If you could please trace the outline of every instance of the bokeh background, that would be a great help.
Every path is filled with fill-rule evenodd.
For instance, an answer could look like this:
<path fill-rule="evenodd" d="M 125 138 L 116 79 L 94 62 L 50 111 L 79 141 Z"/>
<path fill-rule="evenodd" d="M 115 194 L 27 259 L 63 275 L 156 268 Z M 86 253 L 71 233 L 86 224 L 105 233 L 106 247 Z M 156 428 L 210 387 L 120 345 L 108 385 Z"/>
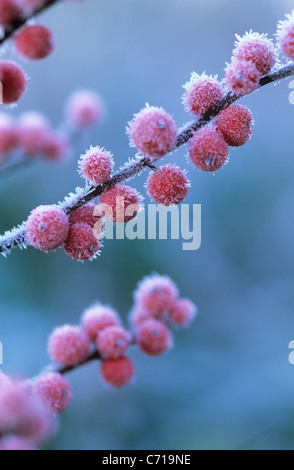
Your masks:
<path fill-rule="evenodd" d="M 107 241 L 100 260 L 79 265 L 61 251 L 47 256 L 32 249 L 23 252 L 16 250 L 6 259 L 0 259 L 0 338 L 4 346 L 4 372 L 26 376 L 35 375 L 48 361 L 45 342 L 53 327 L 67 322 L 77 323 L 83 310 L 95 300 L 111 304 L 126 318 L 132 304 L 132 292 L 140 278 L 153 272 L 169 275 L 177 282 L 183 295 L 192 298 L 200 307 L 200 316 L 190 329 L 176 333 L 175 348 L 167 355 L 158 359 L 145 357 L 136 351 L 131 352 L 137 367 L 137 379 L 133 385 L 122 391 L 109 390 L 99 381 L 96 363 L 75 372 L 70 377 L 74 390 L 74 403 L 61 417 L 60 431 L 48 448 L 57 449 L 294 449 L 294 367 L 288 363 L 289 342 L 294 339 L 293 311 L 294 239 L 293 205 L 294 199 L 293 117 L 294 107 L 289 104 L 289 80 L 275 86 L 269 86 L 245 99 L 255 115 L 256 127 L 252 141 L 243 148 L 232 151 L 230 163 L 215 176 L 189 169 L 192 188 L 186 202 L 203 204 L 202 248 L 197 252 L 182 251 L 180 241 Z M 38 109 L 47 114 L 56 126 L 63 118 L 63 103 L 75 88 L 91 88 L 101 93 L 107 105 L 107 118 L 103 125 L 90 131 L 76 147 L 72 159 L 64 164 L 35 163 L 30 168 L 0 180 L 0 226 L 2 232 L 26 218 L 32 208 L 40 204 L 57 202 L 81 182 L 76 170 L 78 156 L 91 144 L 104 146 L 113 152 L 118 166 L 135 153 L 129 148 L 125 127 L 130 118 L 147 103 L 164 106 L 181 125 L 190 119 L 181 105 L 182 86 L 193 71 L 223 75 L 224 63 L 230 59 L 235 33 L 241 34 L 250 29 L 275 35 L 277 21 L 293 8 L 293 2 L 284 0 L 110 0 L 86 0 L 59 5 L 39 19 L 54 30 L 57 40 L 56 52 L 43 63 L 23 63 L 30 78 L 28 93 L 11 113 L 15 116 L 26 110 Z M 183 148 L 169 158 L 185 167 L 187 149 Z M 142 192 L 145 175 L 133 181 Z M 13 50 L 8 48 L 6 55 L 13 57 Z"/>

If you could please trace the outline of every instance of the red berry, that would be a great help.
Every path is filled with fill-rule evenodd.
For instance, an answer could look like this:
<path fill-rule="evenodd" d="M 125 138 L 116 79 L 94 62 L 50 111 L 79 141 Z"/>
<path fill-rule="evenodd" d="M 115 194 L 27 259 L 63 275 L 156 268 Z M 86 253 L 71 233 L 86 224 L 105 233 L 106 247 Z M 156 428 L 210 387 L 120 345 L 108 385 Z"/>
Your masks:
<path fill-rule="evenodd" d="M 206 74 L 199 75 L 196 73 L 192 73 L 191 80 L 184 85 L 185 93 L 183 97 L 183 101 L 187 110 L 197 115 L 204 115 L 207 111 L 218 103 L 224 96 L 224 91 L 221 84 L 217 79 Z"/>
<path fill-rule="evenodd" d="M 72 400 L 72 389 L 70 384 L 61 374 L 53 372 L 49 372 L 40 376 L 35 380 L 34 385 L 34 390 L 42 400 L 49 409 L 51 411 L 54 413 L 60 413 L 64 411 L 70 404 Z"/>
<path fill-rule="evenodd" d="M 223 137 L 218 131 L 211 127 L 204 127 L 195 133 L 191 140 L 190 139 L 189 152 L 190 158 L 192 162 L 199 170 L 210 172 L 214 172 L 218 170 L 227 163 L 229 151 L 228 150 L 228 146 Z"/>
<path fill-rule="evenodd" d="M 146 184 L 149 195 L 154 199 L 156 203 L 168 206 L 175 204 L 180 204 L 184 200 L 188 193 L 189 187 L 189 181 L 184 171 L 175 165 L 168 164 L 161 167 L 155 172 L 151 172 Z"/>
<path fill-rule="evenodd" d="M 128 222 L 136 216 L 139 211 L 141 207 L 141 197 L 139 193 L 132 187 L 121 184 L 117 184 L 100 195 L 99 204 L 109 206 L 109 210 L 103 210 L 107 219 L 113 220 L 113 222 L 124 223 Z"/>
<path fill-rule="evenodd" d="M 237 36 L 236 47 L 234 51 L 234 55 L 238 61 L 245 61 L 253 63 L 256 67 L 259 72 L 263 75 L 269 73 L 276 63 L 278 58 L 276 49 L 272 41 L 268 39 L 267 35 L 251 32 L 247 32 L 243 37 Z"/>
<path fill-rule="evenodd" d="M 69 220 L 70 224 L 83 223 L 93 227 L 99 219 L 99 217 L 98 216 L 94 216 L 94 211 L 97 206 L 93 203 L 89 203 L 71 212 L 69 216 Z"/>
<path fill-rule="evenodd" d="M 63 244 L 67 237 L 69 229 L 69 225 L 68 218 L 62 209 L 54 206 L 40 206 L 33 210 L 26 223 L 26 237 L 29 243 L 37 249 L 43 251 L 52 251 L 54 250 Z"/>
<path fill-rule="evenodd" d="M 126 357 L 122 357 L 114 359 L 107 359 L 102 361 L 100 369 L 101 375 L 105 383 L 115 388 L 120 388 L 125 386 L 129 384 L 132 380 L 135 374 L 135 368 L 133 362 L 130 358 Z"/>
<path fill-rule="evenodd" d="M 21 32 L 16 35 L 14 39 L 16 48 L 18 52 L 27 58 L 34 60 L 38 60 L 43 59 L 49 55 L 50 55 L 54 48 L 54 38 L 52 33 L 47 27 L 40 25 L 33 25 L 29 26 L 26 26 Z"/>
<path fill-rule="evenodd" d="M 130 311 L 129 319 L 132 329 L 135 330 L 144 322 L 149 319 L 153 317 L 152 316 L 149 312 L 145 310 L 145 308 L 139 305 L 135 305 L 131 312 Z"/>
<path fill-rule="evenodd" d="M 189 325 L 194 319 L 198 313 L 198 308 L 191 300 L 182 298 L 184 299 L 179 299 L 175 302 L 170 311 L 169 316 L 170 321 L 175 325 L 180 327 L 184 327 Z"/>
<path fill-rule="evenodd" d="M 148 312 L 150 316 L 155 316 L 162 317 L 168 312 L 176 299 L 178 295 L 178 289 L 174 282 L 169 278 L 164 276 L 154 275 L 155 276 L 148 277 L 139 283 L 138 287 L 134 294 L 136 305 L 147 313 Z"/>
<path fill-rule="evenodd" d="M 131 145 L 135 146 L 138 150 L 144 154 L 157 158 L 161 157 L 170 152 L 175 148 L 177 137 L 177 126 L 174 120 L 164 109 L 155 107 L 147 106 L 137 114 L 136 114 L 132 122 L 131 121 L 127 130 L 131 141 Z"/>
<path fill-rule="evenodd" d="M 0 25 L 4 27 L 8 26 L 12 23 L 20 16 L 21 12 L 22 12 L 21 7 L 17 1 L 18 0 L 0 0 Z"/>
<path fill-rule="evenodd" d="M 261 74 L 257 69 L 254 63 L 252 62 L 233 60 L 232 63 L 227 66 L 226 71 L 226 83 L 230 91 L 234 93 L 238 96 L 242 96 L 250 93 L 257 89 L 259 86 Z"/>
<path fill-rule="evenodd" d="M 3 104 L 9 104 L 17 102 L 19 100 L 26 90 L 27 85 L 27 81 L 26 76 L 22 68 L 13 61 L 2 61 L 0 64 L 0 83 L 2 84 Z"/>
<path fill-rule="evenodd" d="M 113 358 L 117 358 L 123 356 L 126 352 L 130 344 L 131 338 L 130 333 L 126 330 L 120 326 L 110 326 L 103 329 L 98 335 L 96 343 L 98 350 L 104 359 Z"/>
<path fill-rule="evenodd" d="M 289 57 L 294 61 L 294 10 L 291 14 L 286 16 L 286 20 L 280 22 L 278 26 L 278 39 L 279 45 L 282 51 Z"/>
<path fill-rule="evenodd" d="M 144 322 L 137 328 L 136 333 L 136 340 L 139 347 L 143 352 L 149 355 L 154 356 L 158 356 L 163 354 L 172 347 L 173 341 L 172 335 L 170 331 L 165 324 L 157 320 L 153 319 L 149 319 Z"/>
<path fill-rule="evenodd" d="M 63 160 L 67 155 L 69 151 L 69 143 L 68 139 L 66 135 L 62 133 L 49 132 L 41 142 L 40 145 L 40 151 L 43 156 L 49 160 L 56 162 Z"/>
<path fill-rule="evenodd" d="M 109 307 L 98 304 L 87 309 L 83 315 L 82 320 L 82 324 L 85 331 L 91 340 L 91 341 L 95 341 L 100 333 L 107 327 L 116 326 L 120 325 L 120 320 L 118 315 L 116 311 Z"/>
<path fill-rule="evenodd" d="M 90 183 L 94 186 L 105 183 L 109 179 L 111 175 L 114 163 L 112 154 L 102 148 L 98 147 L 94 147 L 90 146 L 92 147 L 87 151 L 85 155 L 82 155 L 79 162 L 80 174 Z"/>
<path fill-rule="evenodd" d="M 228 145 L 236 147 L 243 145 L 250 140 L 253 132 L 254 124 L 254 119 L 252 114 L 250 110 L 245 106 L 238 104 L 234 104 L 223 110 L 218 116 L 216 121 L 217 127 L 219 131 L 223 136 Z"/>
<path fill-rule="evenodd" d="M 18 146 L 18 132 L 15 123 L 12 118 L 2 112 L 0 115 L 0 156 L 6 156 Z"/>
<path fill-rule="evenodd" d="M 104 113 L 104 106 L 100 97 L 97 93 L 87 90 L 79 90 L 71 96 L 67 105 L 66 111 L 68 118 L 69 122 L 74 126 L 78 128 L 84 128 L 100 122 L 103 117 Z"/>
<path fill-rule="evenodd" d="M 19 143 L 21 147 L 25 154 L 30 156 L 34 156 L 40 153 L 42 148 L 42 144 L 50 130 L 50 125 L 45 116 L 40 113 L 36 112 L 25 112 L 20 118 L 18 125 Z"/>
<path fill-rule="evenodd" d="M 48 351 L 51 358 L 56 362 L 65 366 L 76 366 L 84 362 L 87 358 L 90 352 L 90 341 L 88 337 L 80 327 L 68 325 L 65 325 L 54 330 L 49 339 L 48 346 Z"/>
<path fill-rule="evenodd" d="M 103 244 L 97 240 L 94 235 L 93 229 L 91 226 L 84 223 L 76 223 L 69 228 L 67 239 L 65 241 L 64 245 L 64 249 L 67 254 L 74 259 L 79 261 L 90 260 L 90 261 L 96 258 L 100 253 L 99 251 Z"/>

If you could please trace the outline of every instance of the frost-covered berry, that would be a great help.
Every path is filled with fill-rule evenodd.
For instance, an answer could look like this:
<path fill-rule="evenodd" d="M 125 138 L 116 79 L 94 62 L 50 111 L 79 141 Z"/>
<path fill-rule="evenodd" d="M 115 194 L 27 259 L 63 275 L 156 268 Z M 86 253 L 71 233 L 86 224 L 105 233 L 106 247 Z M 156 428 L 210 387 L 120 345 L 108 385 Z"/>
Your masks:
<path fill-rule="evenodd" d="M 245 106 L 238 104 L 234 104 L 223 110 L 218 116 L 216 121 L 217 127 L 219 131 L 223 136 L 228 145 L 236 147 L 243 145 L 250 140 L 253 132 L 254 124 L 254 119 L 252 114 L 250 110 Z"/>
<path fill-rule="evenodd" d="M 98 350 L 104 359 L 113 358 L 117 358 L 123 356 L 126 352 L 130 344 L 131 340 L 131 336 L 129 332 L 120 326 L 109 326 L 101 331 L 97 338 L 96 344 Z"/>
<path fill-rule="evenodd" d="M 33 60 L 38 60 L 43 59 L 50 55 L 54 48 L 54 38 L 53 34 L 50 29 L 42 25 L 33 24 L 35 25 L 27 26 L 16 35 L 14 39 L 14 43 L 17 51 L 22 55 L 27 58 Z"/>
<path fill-rule="evenodd" d="M 190 141 L 189 148 L 189 154 L 191 162 L 200 170 L 208 172 L 214 172 L 218 170 L 227 163 L 229 153 L 228 146 L 223 137 L 218 131 L 211 127 L 204 127 L 195 133 Z"/>
<path fill-rule="evenodd" d="M 48 351 L 51 358 L 56 362 L 65 366 L 77 366 L 86 360 L 90 351 L 90 340 L 84 331 L 78 326 L 65 325 L 54 330 L 49 338 L 48 345 Z"/>
<path fill-rule="evenodd" d="M 42 141 L 40 147 L 40 151 L 42 155 L 49 160 L 54 162 L 58 162 L 66 158 L 69 152 L 70 147 L 68 139 L 66 135 L 62 133 L 58 132 L 49 132 Z"/>
<path fill-rule="evenodd" d="M 87 90 L 79 90 L 72 95 L 67 103 L 66 112 L 69 122 L 74 126 L 78 128 L 88 127 L 101 121 L 104 115 L 104 106 L 100 97 L 97 93 Z"/>
<path fill-rule="evenodd" d="M 134 377 L 135 373 L 135 367 L 133 362 L 130 358 L 126 357 L 122 357 L 118 358 L 112 359 L 107 359 L 101 362 L 100 371 L 103 381 L 108 385 L 115 388 L 119 388 L 123 387 L 127 385 L 131 382 Z"/>
<path fill-rule="evenodd" d="M 22 10 L 20 5 L 18 1 L 16 0 L 0 0 L 0 25 L 4 27 L 8 26 L 9 25 L 15 21 L 20 15 Z"/>
<path fill-rule="evenodd" d="M 180 327 L 184 327 L 189 325 L 194 319 L 198 313 L 198 309 L 196 305 L 189 299 L 182 298 L 177 300 L 172 307 L 169 313 L 169 318 L 172 324 Z"/>
<path fill-rule="evenodd" d="M 25 73 L 19 65 L 12 61 L 0 61 L 0 82 L 2 83 L 3 101 L 4 104 L 11 104 L 16 102 L 19 100 L 26 90 L 27 85 L 27 81 Z"/>
<path fill-rule="evenodd" d="M 149 319 L 143 323 L 137 328 L 136 333 L 136 339 L 139 349 L 145 353 L 152 356 L 158 356 L 163 354 L 169 350 L 172 346 L 173 342 L 173 338 L 171 333 L 165 324 L 157 320 L 153 319 Z"/>
<path fill-rule="evenodd" d="M 67 237 L 69 229 L 69 223 L 68 218 L 62 209 L 55 206 L 40 206 L 33 210 L 26 223 L 26 238 L 30 244 L 40 251 L 52 251 L 54 250 L 63 244 Z"/>
<path fill-rule="evenodd" d="M 69 214 L 69 221 L 71 225 L 78 223 L 83 223 L 93 227 L 99 219 L 99 217 L 94 215 L 94 213 L 96 206 L 94 203 L 88 203 L 73 211 Z"/>
<path fill-rule="evenodd" d="M 18 146 L 18 132 L 14 120 L 9 116 L 1 112 L 0 117 L 0 156 L 6 156 L 13 150 Z"/>
<path fill-rule="evenodd" d="M 33 387 L 34 390 L 48 408 L 52 412 L 57 414 L 62 412 L 67 409 L 70 404 L 72 400 L 72 389 L 69 383 L 61 374 L 53 372 L 49 372 L 39 376 L 34 382 Z"/>
<path fill-rule="evenodd" d="M 76 223 L 69 228 L 68 235 L 65 241 L 64 245 L 64 249 L 67 254 L 72 258 L 79 261 L 90 260 L 90 261 L 96 258 L 100 253 L 100 248 L 102 247 L 102 243 L 97 240 L 94 235 L 93 229 L 90 225 L 83 223 Z"/>
<path fill-rule="evenodd" d="M 133 219 L 138 213 L 141 207 L 141 203 L 142 199 L 141 195 L 137 191 L 137 190 L 129 186 L 122 184 L 117 184 L 105 192 L 100 196 L 99 203 L 100 204 L 109 206 L 109 210 L 103 210 L 106 217 L 114 222 L 125 223 Z"/>
<path fill-rule="evenodd" d="M 135 147 L 144 154 L 152 157 L 159 158 L 172 151 L 175 147 L 177 139 L 177 126 L 174 120 L 164 109 L 147 105 L 146 107 L 139 112 L 129 124 L 127 131 L 130 137 L 131 145 Z"/>
<path fill-rule="evenodd" d="M 35 446 L 32 441 L 18 436 L 16 435 L 8 435 L 0 439 L 0 451 L 33 451 L 37 450 Z"/>
<path fill-rule="evenodd" d="M 134 294 L 135 302 L 137 306 L 149 313 L 149 315 L 154 316 L 163 317 L 170 309 L 178 296 L 178 289 L 174 282 L 170 278 L 165 276 L 154 275 L 144 279 L 139 284 L 137 289 Z"/>
<path fill-rule="evenodd" d="M 196 115 L 204 115 L 207 111 L 218 103 L 224 96 L 224 91 L 221 84 L 216 77 L 209 76 L 204 73 L 200 75 L 194 72 L 192 73 L 190 81 L 184 85 L 185 91 L 183 98 L 183 101 L 187 111 L 191 112 Z"/>
<path fill-rule="evenodd" d="M 85 154 L 81 156 L 79 163 L 79 168 L 81 176 L 94 186 L 105 183 L 109 179 L 111 175 L 114 163 L 112 154 L 104 149 L 100 147 L 95 147 L 91 146 L 89 150 Z"/>
<path fill-rule="evenodd" d="M 279 46 L 283 53 L 289 57 L 294 61 L 294 10 L 291 14 L 286 16 L 286 20 L 282 21 L 278 24 L 278 31 L 277 33 Z"/>
<path fill-rule="evenodd" d="M 144 322 L 149 319 L 153 317 L 152 316 L 149 312 L 145 310 L 145 308 L 139 305 L 135 305 L 133 309 L 131 311 L 129 317 L 129 321 L 132 329 L 135 330 Z"/>
<path fill-rule="evenodd" d="M 234 93 L 238 96 L 242 96 L 250 93 L 257 89 L 259 85 L 261 74 L 257 69 L 253 62 L 233 60 L 226 68 L 226 74 L 225 78 L 228 89 Z"/>
<path fill-rule="evenodd" d="M 105 328 L 113 326 L 120 326 L 120 319 L 116 311 L 110 307 L 99 304 L 94 305 L 85 311 L 82 317 L 82 325 L 86 333 L 91 340 L 95 342 L 98 336 Z"/>
<path fill-rule="evenodd" d="M 18 123 L 18 132 L 19 144 L 22 149 L 27 155 L 32 156 L 39 154 L 41 151 L 43 142 L 46 137 L 50 131 L 50 125 L 48 121 L 44 115 L 38 112 L 31 111 L 23 114 L 21 116 Z"/>
<path fill-rule="evenodd" d="M 190 184 L 185 172 L 181 170 L 177 165 L 168 164 L 161 167 L 155 172 L 151 172 L 146 184 L 147 190 L 149 194 L 154 200 L 156 203 L 168 206 L 181 203 L 187 196 Z"/>
<path fill-rule="evenodd" d="M 238 61 L 244 61 L 254 63 L 258 71 L 263 75 L 269 73 L 276 63 L 278 58 L 276 49 L 272 41 L 265 34 L 261 34 L 250 31 L 246 33 L 243 37 L 237 36 L 236 48 L 233 53 L 237 60 Z"/>

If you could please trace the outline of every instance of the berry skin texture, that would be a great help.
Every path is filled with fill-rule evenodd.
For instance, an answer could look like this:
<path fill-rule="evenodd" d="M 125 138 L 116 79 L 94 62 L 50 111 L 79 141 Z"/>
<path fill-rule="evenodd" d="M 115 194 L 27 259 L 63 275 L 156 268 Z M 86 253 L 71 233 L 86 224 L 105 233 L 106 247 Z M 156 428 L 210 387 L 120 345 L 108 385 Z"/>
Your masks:
<path fill-rule="evenodd" d="M 103 330 L 108 327 L 116 326 L 120 326 L 120 319 L 116 311 L 109 307 L 98 304 L 91 307 L 85 311 L 82 317 L 82 325 L 84 329 L 90 340 L 94 342 Z"/>
<path fill-rule="evenodd" d="M 121 388 L 127 385 L 131 382 L 134 377 L 135 373 L 135 367 L 132 360 L 127 357 L 122 357 L 114 359 L 107 359 L 101 362 L 100 370 L 101 376 L 104 382 L 108 385 L 115 388 Z"/>
<path fill-rule="evenodd" d="M 151 316 L 162 318 L 170 309 L 178 296 L 178 291 L 177 287 L 171 279 L 165 276 L 153 275 L 155 276 L 148 277 L 139 283 L 138 287 L 134 294 L 136 306 L 143 310 Z"/>
<path fill-rule="evenodd" d="M 277 37 L 278 35 L 278 42 L 279 46 L 283 53 L 289 57 L 294 61 L 294 11 L 289 15 L 287 15 L 286 20 L 279 23 L 278 28 Z"/>
<path fill-rule="evenodd" d="M 35 451 L 37 450 L 34 445 L 30 440 L 22 438 L 16 435 L 9 435 L 5 437 L 3 437 L 0 441 L 0 451 Z"/>
<path fill-rule="evenodd" d="M 181 298 L 183 299 L 178 299 L 172 307 L 169 314 L 169 319 L 172 324 L 179 327 L 185 327 L 189 326 L 192 321 L 194 320 L 198 313 L 198 309 L 196 305 L 189 299 Z"/>
<path fill-rule="evenodd" d="M 263 75 L 268 74 L 277 62 L 278 58 L 276 49 L 272 41 L 268 39 L 267 35 L 251 32 L 247 32 L 243 37 L 237 36 L 236 48 L 233 53 L 235 57 L 238 61 L 244 61 L 254 63 L 258 71 Z"/>
<path fill-rule="evenodd" d="M 224 91 L 220 82 L 215 78 L 207 75 L 204 72 L 201 76 L 194 72 L 192 73 L 190 81 L 184 85 L 185 93 L 183 97 L 183 101 L 185 106 L 188 111 L 196 115 L 204 115 L 207 111 L 218 103 L 224 96 Z"/>
<path fill-rule="evenodd" d="M 70 98 L 66 107 L 66 113 L 69 121 L 72 126 L 79 128 L 83 128 L 88 127 L 100 122 L 104 115 L 104 106 L 100 97 L 97 93 L 87 90 L 79 90 L 73 94 Z"/>
<path fill-rule="evenodd" d="M 4 27 L 5 27 L 11 24 L 21 13 L 21 8 L 18 4 L 16 0 L 0 0 L 0 25 Z"/>
<path fill-rule="evenodd" d="M 25 74 L 22 68 L 13 61 L 0 61 L 0 82 L 2 83 L 3 93 L 3 104 L 11 104 L 16 102 L 19 100 L 26 90 L 27 84 L 27 79 Z"/>
<path fill-rule="evenodd" d="M 89 225 L 89 226 L 94 227 L 95 223 L 99 220 L 99 217 L 95 216 L 94 215 L 94 211 L 96 207 L 97 206 L 93 203 L 89 203 L 73 211 L 69 214 L 69 221 L 71 225 L 78 223 L 83 223 Z"/>
<path fill-rule="evenodd" d="M 204 127 L 195 133 L 190 141 L 189 148 L 189 153 L 191 161 L 198 169 L 208 172 L 214 172 L 218 170 L 227 163 L 229 153 L 228 146 L 223 137 L 219 132 L 212 127 Z"/>
<path fill-rule="evenodd" d="M 189 181 L 184 171 L 175 165 L 168 164 L 161 167 L 155 172 L 151 172 L 146 184 L 147 190 L 149 194 L 154 200 L 157 203 L 167 206 L 179 204 L 186 198 L 190 186 Z"/>
<path fill-rule="evenodd" d="M 49 372 L 38 377 L 35 381 L 33 386 L 34 390 L 40 398 L 45 404 L 51 412 L 58 414 L 66 410 L 70 404 L 72 400 L 72 389 L 69 383 L 61 374 L 53 372 Z"/>
<path fill-rule="evenodd" d="M 77 326 L 65 325 L 56 329 L 55 329 L 49 338 L 48 347 L 48 351 L 51 358 L 56 362 L 64 366 L 76 366 L 84 362 L 88 356 L 90 351 L 90 340 L 83 330 Z"/>
<path fill-rule="evenodd" d="M 91 260 L 95 259 L 99 255 L 99 251 L 103 244 L 97 240 L 94 235 L 93 229 L 90 225 L 83 223 L 76 223 L 69 228 L 68 235 L 65 241 L 64 245 L 64 249 L 67 254 L 73 259 L 80 261 Z"/>
<path fill-rule="evenodd" d="M 230 90 L 238 96 L 243 96 L 252 92 L 258 88 L 261 76 L 261 73 L 257 69 L 253 62 L 241 61 L 233 60 L 232 63 L 227 66 L 226 71 L 226 77 L 225 77 L 227 86 Z"/>
<path fill-rule="evenodd" d="M 54 250 L 63 244 L 67 237 L 69 229 L 69 224 L 67 216 L 62 209 L 54 206 L 40 206 L 33 210 L 26 223 L 26 238 L 33 247 L 39 250 L 47 252 Z"/>
<path fill-rule="evenodd" d="M 18 146 L 18 134 L 15 123 L 7 114 L 1 113 L 0 116 L 0 158 L 7 155 Z"/>
<path fill-rule="evenodd" d="M 94 186 L 105 183 L 110 178 L 114 164 L 112 154 L 102 148 L 98 147 L 94 147 L 90 146 L 92 147 L 85 153 L 87 154 L 81 156 L 79 163 L 79 167 L 81 176 Z"/>
<path fill-rule="evenodd" d="M 254 119 L 252 114 L 250 110 L 245 106 L 238 104 L 233 104 L 221 112 L 216 119 L 217 129 L 223 136 L 228 145 L 235 147 L 238 147 L 243 145 L 249 141 L 252 135 L 254 126 Z"/>
<path fill-rule="evenodd" d="M 118 184 L 106 191 L 100 196 L 99 203 L 100 204 L 109 206 L 110 211 L 103 211 L 108 219 L 113 220 L 114 223 L 126 223 L 133 219 L 137 214 L 141 207 L 141 202 L 142 198 L 138 192 L 133 188 L 129 186 L 121 184 Z M 134 206 L 129 209 L 133 209 L 129 215 L 126 212 L 129 206 Z"/>
<path fill-rule="evenodd" d="M 170 152 L 175 148 L 177 139 L 177 126 L 174 120 L 164 109 L 147 105 L 144 109 L 139 112 L 129 124 L 127 131 L 130 138 L 131 145 L 135 147 L 144 154 L 155 158 L 159 158 Z"/>
<path fill-rule="evenodd" d="M 38 60 L 43 59 L 50 55 L 54 48 L 54 37 L 51 31 L 46 27 L 42 25 L 33 25 L 25 27 L 20 33 L 18 33 L 15 37 L 14 41 L 16 49 L 20 54 L 29 59 L 34 60 Z"/>
<path fill-rule="evenodd" d="M 102 330 L 98 336 L 96 343 L 98 350 L 104 359 L 113 358 L 117 358 L 123 356 L 126 352 L 130 344 L 131 340 L 131 336 L 129 332 L 123 328 L 119 326 L 111 326 Z"/>
<path fill-rule="evenodd" d="M 145 353 L 151 356 L 158 356 L 163 354 L 169 350 L 172 346 L 173 342 L 173 338 L 171 333 L 167 326 L 161 322 L 157 320 L 153 319 L 149 319 L 140 325 L 136 331 L 136 339 L 139 349 Z"/>

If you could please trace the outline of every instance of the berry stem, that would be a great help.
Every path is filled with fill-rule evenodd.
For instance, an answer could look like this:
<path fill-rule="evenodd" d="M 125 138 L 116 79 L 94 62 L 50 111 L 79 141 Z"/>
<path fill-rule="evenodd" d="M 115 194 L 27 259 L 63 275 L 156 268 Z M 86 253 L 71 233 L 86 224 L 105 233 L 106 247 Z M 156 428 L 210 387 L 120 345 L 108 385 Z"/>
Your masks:
<path fill-rule="evenodd" d="M 105 190 L 109 189 L 115 185 L 129 180 L 143 171 L 148 168 L 154 169 L 151 160 L 144 155 L 128 162 L 105 183 L 102 185 L 87 187 L 83 189 L 78 188 L 74 194 L 70 194 L 60 206 L 67 214 L 84 205 L 102 194 Z M 215 106 L 210 109 L 205 115 L 184 127 L 179 133 L 177 138 L 176 149 L 187 143 L 193 136 L 194 132 L 205 126 L 213 119 L 224 109 L 240 99 L 242 97 L 228 92 L 222 100 Z M 0 251 L 5 257 L 14 248 L 18 246 L 21 248 L 26 248 L 25 229 L 25 222 L 20 226 L 0 236 Z M 294 75 L 294 64 L 290 64 L 279 69 L 261 78 L 259 88 L 274 82 L 276 82 Z M 47 5 L 56 3 L 59 0 L 49 0 Z"/>
<path fill-rule="evenodd" d="M 71 372 L 77 369 L 78 368 L 88 364 L 96 360 L 100 360 L 102 359 L 100 354 L 99 351 L 96 350 L 88 356 L 85 360 L 77 366 L 66 366 L 58 368 L 54 371 L 62 375 L 66 375 L 66 374 Z"/>

